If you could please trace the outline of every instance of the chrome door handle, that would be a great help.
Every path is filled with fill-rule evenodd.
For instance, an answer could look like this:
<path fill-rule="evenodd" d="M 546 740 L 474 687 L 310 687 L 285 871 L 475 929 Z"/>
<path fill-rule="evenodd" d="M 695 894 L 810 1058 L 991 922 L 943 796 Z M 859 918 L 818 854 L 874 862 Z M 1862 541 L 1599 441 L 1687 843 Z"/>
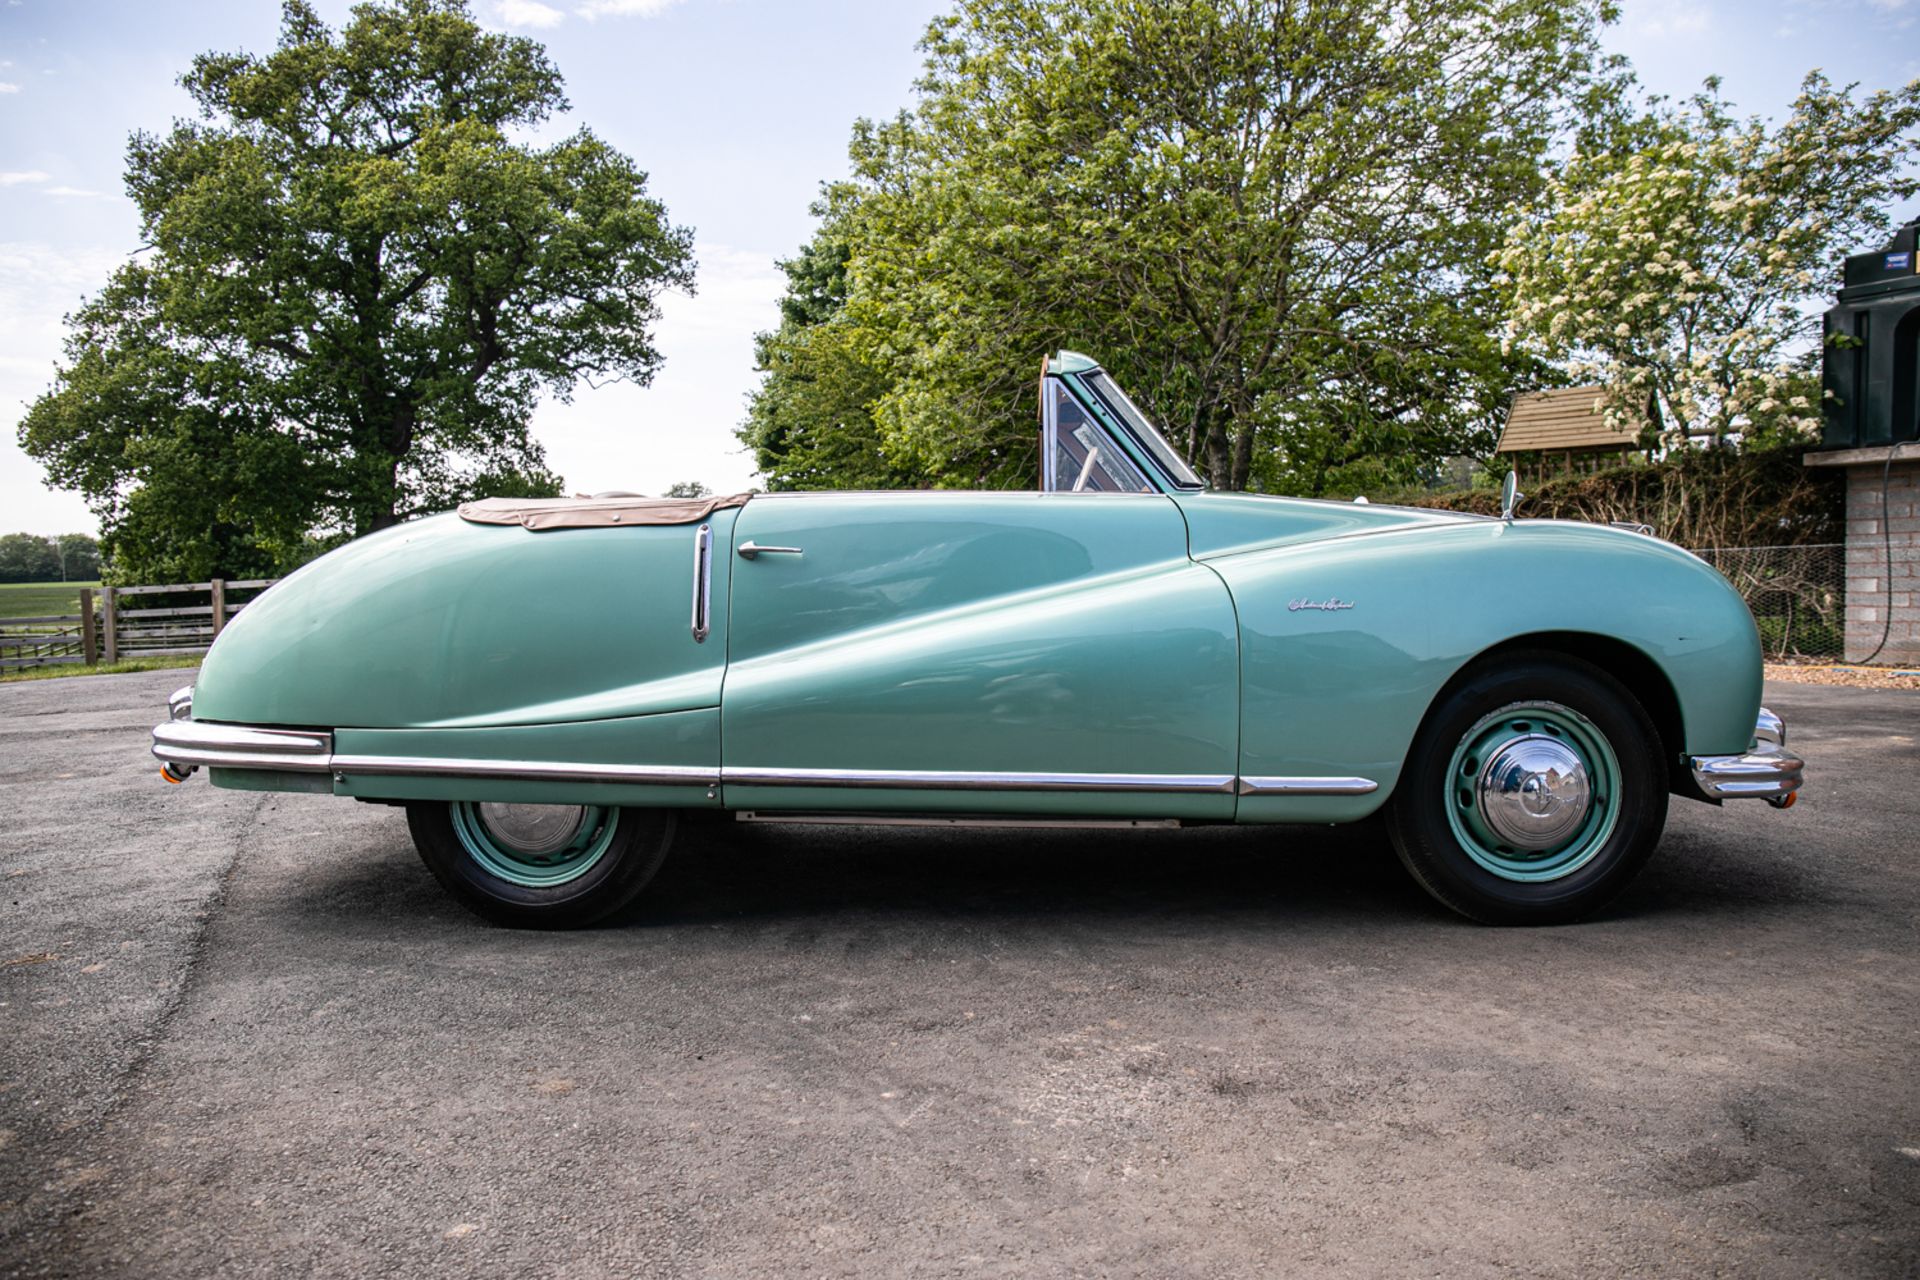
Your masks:
<path fill-rule="evenodd" d="M 752 560 L 762 553 L 790 554 L 797 555 L 802 554 L 802 548 L 789 546 L 775 546 L 761 545 L 749 540 L 738 547 L 738 554 L 743 558 Z"/>

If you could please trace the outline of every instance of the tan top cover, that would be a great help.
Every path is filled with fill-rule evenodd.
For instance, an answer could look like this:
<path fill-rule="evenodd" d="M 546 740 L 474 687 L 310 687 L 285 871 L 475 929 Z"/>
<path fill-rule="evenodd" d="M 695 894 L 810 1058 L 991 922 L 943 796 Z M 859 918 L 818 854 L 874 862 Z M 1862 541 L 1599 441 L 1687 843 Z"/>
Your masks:
<path fill-rule="evenodd" d="M 460 505 L 457 513 L 469 522 L 492 524 L 518 524 L 532 532 L 564 528 L 614 527 L 633 525 L 676 525 L 704 521 L 716 510 L 744 505 L 751 494 L 697 498 L 589 497 L 543 499 L 525 498 L 490 498 Z"/>

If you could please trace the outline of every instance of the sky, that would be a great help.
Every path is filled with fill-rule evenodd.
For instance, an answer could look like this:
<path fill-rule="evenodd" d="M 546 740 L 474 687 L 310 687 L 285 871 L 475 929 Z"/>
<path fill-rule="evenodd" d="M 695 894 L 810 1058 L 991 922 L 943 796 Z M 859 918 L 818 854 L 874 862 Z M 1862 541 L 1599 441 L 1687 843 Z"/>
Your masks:
<path fill-rule="evenodd" d="M 755 484 L 752 459 L 733 438 L 753 386 L 752 335 L 777 323 L 778 259 L 791 255 L 812 232 L 808 208 L 822 181 L 845 175 L 848 133 L 855 118 L 885 116 L 909 105 L 920 62 L 916 40 L 947 0 L 472 0 L 485 24 L 541 39 L 566 80 L 572 108 L 549 132 L 587 126 L 640 163 L 674 222 L 696 232 L 697 294 L 666 296 L 656 336 L 666 363 L 651 385 L 582 388 L 570 403 L 544 402 L 533 427 L 570 491 L 624 489 L 653 494 L 686 479 L 729 493 Z M 267 52 L 280 23 L 277 0 L 0 0 L 0 532 L 98 531 L 79 495 L 47 489 L 40 467 L 18 449 L 15 430 L 26 405 L 48 388 L 61 353 L 62 319 L 137 247 L 137 217 L 120 184 L 127 136 L 136 130 L 161 131 L 193 109 L 176 81 L 195 55 L 209 50 Z M 1781 117 L 1809 68 L 1871 91 L 1919 78 L 1920 0 L 1626 0 L 1606 44 L 1629 57 L 1649 90 L 1682 96 L 1716 73 L 1741 113 Z M 348 15 L 345 0 L 318 0 L 317 9 L 336 26 Z"/>

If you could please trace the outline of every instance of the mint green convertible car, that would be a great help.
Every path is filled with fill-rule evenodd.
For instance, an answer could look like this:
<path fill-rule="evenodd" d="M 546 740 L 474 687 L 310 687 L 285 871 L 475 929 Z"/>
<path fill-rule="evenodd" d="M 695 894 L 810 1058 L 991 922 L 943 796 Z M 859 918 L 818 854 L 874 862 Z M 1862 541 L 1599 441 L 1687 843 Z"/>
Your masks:
<path fill-rule="evenodd" d="M 1605 903 L 1640 869 L 1661 837 L 1669 795 L 1791 804 L 1804 771 L 1761 701 L 1761 649 L 1746 606 L 1709 565 L 1656 537 L 1602 526 L 1375 506 L 1208 491 L 1142 412 L 1092 360 L 1062 352 L 1041 377 L 1042 491 L 798 493 L 663 503 L 617 494 L 558 500 L 488 500 L 359 539 L 277 584 L 232 621 L 153 736 L 153 752 L 174 782 L 205 766 L 215 787 L 318 792 L 404 807 L 417 849 L 445 888 L 481 914 L 510 925 L 571 926 L 600 919 L 633 899 L 663 861 L 681 811 L 728 810 L 741 819 L 1121 826 L 1356 822 L 1381 809 L 1403 863 L 1438 901 L 1483 922 L 1564 922 Z"/>

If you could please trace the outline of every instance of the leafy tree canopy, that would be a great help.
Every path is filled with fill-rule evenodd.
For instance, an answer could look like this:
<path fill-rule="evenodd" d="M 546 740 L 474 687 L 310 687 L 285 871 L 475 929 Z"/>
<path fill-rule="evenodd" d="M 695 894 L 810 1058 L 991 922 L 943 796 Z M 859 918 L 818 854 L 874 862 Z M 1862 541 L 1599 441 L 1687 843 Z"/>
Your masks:
<path fill-rule="evenodd" d="M 963 0 L 923 40 L 928 62 L 914 113 L 854 129 L 854 178 L 824 193 L 819 234 L 791 263 L 781 326 L 759 345 L 766 378 L 742 431 L 774 487 L 877 483 L 1007 486 L 1035 483 L 1033 381 L 1040 353 L 1063 346 L 1094 353 L 1162 417 L 1177 445 L 1213 484 L 1318 493 L 1359 482 L 1405 480 L 1443 454 L 1485 449 L 1511 388 L 1544 375 L 1537 361 L 1499 349 L 1500 300 L 1490 264 L 1508 207 L 1538 198 L 1546 158 L 1618 85 L 1618 69 L 1598 56 L 1594 36 L 1610 7 L 1574 0 Z"/>
<path fill-rule="evenodd" d="M 1702 93 L 1677 105 L 1659 101 L 1602 145 L 1582 147 L 1555 176 L 1536 211 L 1514 223 L 1494 259 L 1513 295 L 1507 340 L 1540 357 L 1564 363 L 1573 379 L 1603 382 L 1610 416 L 1634 419 L 1653 396 L 1670 430 L 1718 442 L 1737 432 L 1750 441 L 1810 439 L 1818 432 L 1819 307 L 1835 285 L 1843 257 L 1887 233 L 1889 203 L 1920 191 L 1912 165 L 1920 119 L 1920 82 L 1858 98 L 1816 73 L 1807 76 L 1789 117 L 1777 126 L 1735 118 L 1711 79 Z"/>
<path fill-rule="evenodd" d="M 285 0 L 280 44 L 270 55 L 206 54 L 182 78 L 202 116 L 129 142 L 126 185 L 138 207 L 146 248 L 70 319 L 66 363 L 21 424 L 20 439 L 55 484 L 83 490 L 102 519 L 107 547 L 122 576 L 191 579 L 271 573 L 311 552 L 314 539 L 361 533 L 476 495 L 558 492 L 527 422 L 540 393 L 567 397 L 583 378 L 649 381 L 661 358 L 650 337 L 661 291 L 692 286 L 691 232 L 672 225 L 632 161 L 584 129 L 543 147 L 515 137 L 567 107 L 559 75 L 537 42 L 481 30 L 461 0 L 386 0 L 357 6 L 342 31 L 329 30 L 306 0 Z"/>

